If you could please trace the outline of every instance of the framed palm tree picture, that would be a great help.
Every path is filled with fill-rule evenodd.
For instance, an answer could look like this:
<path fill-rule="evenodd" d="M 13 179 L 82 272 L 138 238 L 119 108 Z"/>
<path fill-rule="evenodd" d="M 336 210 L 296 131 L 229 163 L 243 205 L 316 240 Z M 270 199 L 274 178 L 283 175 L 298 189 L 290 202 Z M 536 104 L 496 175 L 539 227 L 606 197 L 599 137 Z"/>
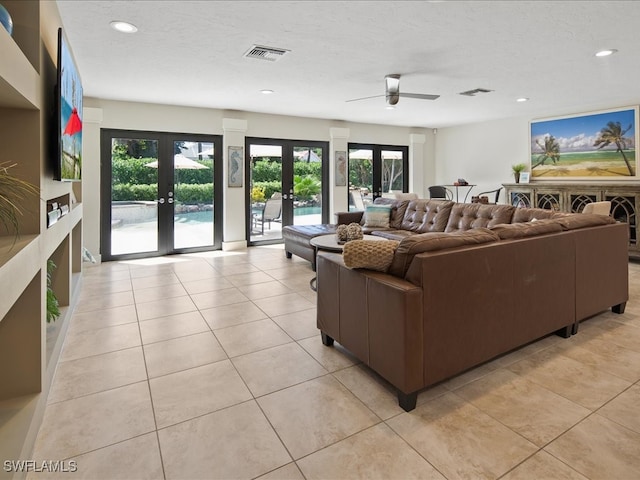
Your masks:
<path fill-rule="evenodd" d="M 622 180 L 636 177 L 638 168 L 636 150 L 638 139 L 638 106 L 578 115 L 537 120 L 530 122 L 530 142 L 531 176 L 532 180 L 590 179 Z"/>

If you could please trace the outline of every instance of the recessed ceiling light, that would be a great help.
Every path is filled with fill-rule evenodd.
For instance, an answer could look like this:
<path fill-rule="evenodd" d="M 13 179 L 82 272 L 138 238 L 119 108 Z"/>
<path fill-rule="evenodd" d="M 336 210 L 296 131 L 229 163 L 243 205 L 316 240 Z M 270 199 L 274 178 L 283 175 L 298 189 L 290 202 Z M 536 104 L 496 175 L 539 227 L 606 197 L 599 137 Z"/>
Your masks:
<path fill-rule="evenodd" d="M 111 21 L 110 26 L 115 30 L 124 33 L 134 33 L 138 31 L 138 28 L 134 25 L 130 23 L 122 21 Z"/>
<path fill-rule="evenodd" d="M 607 49 L 603 50 L 596 52 L 595 56 L 600 57 L 604 57 L 609 56 L 617 52 L 617 50 L 615 49 Z"/>
<path fill-rule="evenodd" d="M 264 89 L 260 91 L 261 93 L 265 95 L 269 95 L 274 93 L 274 91 L 270 89 Z"/>
<path fill-rule="evenodd" d="M 521 97 L 516 99 L 516 102 L 526 102 L 530 99 L 526 97 Z"/>

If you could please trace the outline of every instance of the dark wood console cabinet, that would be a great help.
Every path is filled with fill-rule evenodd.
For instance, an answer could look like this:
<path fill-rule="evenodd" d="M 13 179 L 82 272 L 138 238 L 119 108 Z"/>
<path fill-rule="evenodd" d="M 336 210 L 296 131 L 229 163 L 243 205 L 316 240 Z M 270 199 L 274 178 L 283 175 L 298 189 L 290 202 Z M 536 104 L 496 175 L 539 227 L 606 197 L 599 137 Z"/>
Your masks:
<path fill-rule="evenodd" d="M 526 184 L 518 183 L 509 183 L 503 184 L 506 192 L 506 201 L 514 206 L 543 208 L 566 212 L 581 212 L 587 203 L 599 201 L 612 201 L 611 214 L 618 221 L 628 223 L 629 227 L 629 256 L 640 260 L 640 246 L 638 242 L 638 229 L 636 214 L 640 205 L 640 182 L 603 182 L 599 183 L 565 182 L 538 182 Z"/>

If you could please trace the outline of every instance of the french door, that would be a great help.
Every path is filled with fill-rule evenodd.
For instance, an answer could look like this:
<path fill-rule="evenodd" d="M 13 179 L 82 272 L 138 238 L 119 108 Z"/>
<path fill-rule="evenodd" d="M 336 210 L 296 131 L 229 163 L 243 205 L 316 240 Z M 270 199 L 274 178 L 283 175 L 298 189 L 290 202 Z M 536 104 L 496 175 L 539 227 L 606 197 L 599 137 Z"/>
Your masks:
<path fill-rule="evenodd" d="M 407 192 L 409 184 L 408 171 L 408 146 L 394 146 L 350 143 L 348 156 L 349 196 L 349 211 L 364 210 L 366 205 L 372 203 L 378 197 L 383 196 L 394 198 L 396 192 Z"/>
<path fill-rule="evenodd" d="M 254 138 L 247 137 L 245 147 L 247 197 L 246 201 L 247 235 L 250 245 L 277 243 L 282 241 L 282 226 L 294 225 L 326 223 L 328 219 L 328 204 L 322 200 L 328 196 L 328 142 L 306 141 Z"/>
<path fill-rule="evenodd" d="M 138 258 L 221 248 L 222 238 L 222 189 L 216 187 L 222 184 L 222 140 L 219 136 L 157 132 L 128 131 L 103 129 L 101 133 L 102 192 L 101 219 L 101 253 L 104 260 Z"/>

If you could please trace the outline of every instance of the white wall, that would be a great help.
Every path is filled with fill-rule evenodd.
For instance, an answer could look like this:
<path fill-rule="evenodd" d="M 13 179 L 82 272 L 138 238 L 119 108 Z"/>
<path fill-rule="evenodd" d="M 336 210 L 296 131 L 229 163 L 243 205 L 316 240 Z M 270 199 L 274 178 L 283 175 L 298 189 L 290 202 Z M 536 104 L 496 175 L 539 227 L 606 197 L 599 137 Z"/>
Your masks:
<path fill-rule="evenodd" d="M 224 119 L 242 120 L 246 122 L 246 136 L 285 139 L 326 141 L 330 143 L 332 129 L 347 129 L 349 142 L 410 146 L 410 157 L 423 164 L 410 167 L 416 178 L 410 178 L 410 190 L 423 195 L 426 184 L 431 183 L 433 172 L 434 137 L 431 130 L 344 122 L 340 121 L 269 115 L 256 113 L 113 101 L 91 98 L 84 98 L 85 116 L 91 118 L 92 122 L 85 122 L 83 149 L 83 213 L 84 245 L 95 255 L 100 255 L 100 129 L 104 128 L 223 135 Z M 239 201 L 225 206 L 225 236 L 232 236 L 222 240 L 235 248 L 247 240 L 237 236 L 244 235 L 244 204 Z M 331 189 L 331 213 L 344 208 L 345 198 L 335 198 Z M 331 152 L 331 170 L 333 166 L 333 152 Z"/>
<path fill-rule="evenodd" d="M 433 184 L 451 184 L 459 178 L 463 178 L 472 184 L 478 184 L 472 191 L 472 195 L 481 192 L 498 188 L 503 183 L 513 183 L 511 165 L 518 163 L 530 164 L 528 154 L 529 117 L 518 117 L 454 127 L 438 129 L 435 135 L 435 176 Z M 500 203 L 505 203 L 504 190 L 501 194 Z"/>

